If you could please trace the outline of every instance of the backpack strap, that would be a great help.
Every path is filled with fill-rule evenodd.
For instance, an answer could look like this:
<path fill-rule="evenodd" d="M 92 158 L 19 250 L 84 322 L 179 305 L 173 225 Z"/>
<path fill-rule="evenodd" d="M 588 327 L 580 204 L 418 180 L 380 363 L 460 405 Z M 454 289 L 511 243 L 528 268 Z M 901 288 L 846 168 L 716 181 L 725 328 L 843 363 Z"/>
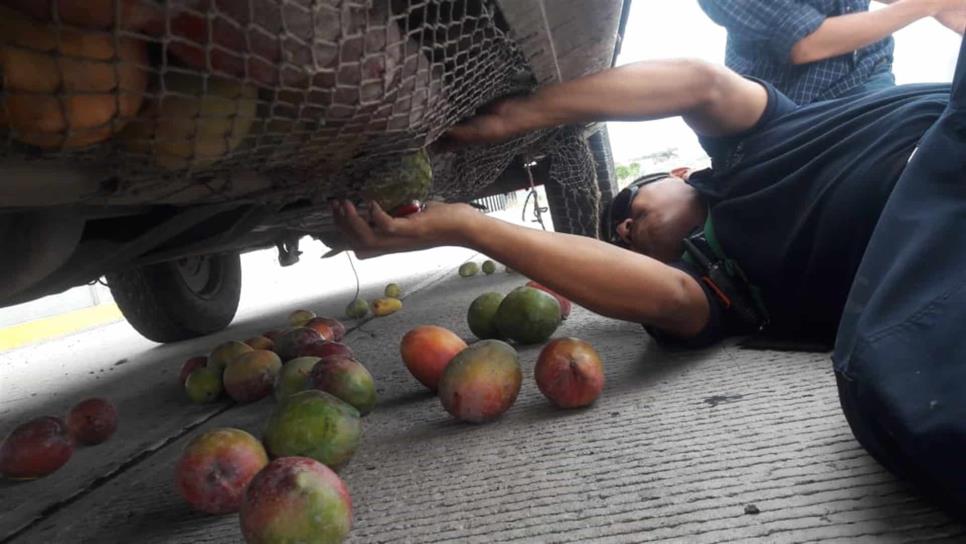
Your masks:
<path fill-rule="evenodd" d="M 705 225 L 696 229 L 684 240 L 685 253 L 682 259 L 699 268 L 703 275 L 701 279 L 711 290 L 722 303 L 725 310 L 732 312 L 742 322 L 754 327 L 759 331 L 765 328 L 770 322 L 769 316 L 758 288 L 751 283 L 737 262 L 727 257 L 717 238 L 709 208 Z"/>

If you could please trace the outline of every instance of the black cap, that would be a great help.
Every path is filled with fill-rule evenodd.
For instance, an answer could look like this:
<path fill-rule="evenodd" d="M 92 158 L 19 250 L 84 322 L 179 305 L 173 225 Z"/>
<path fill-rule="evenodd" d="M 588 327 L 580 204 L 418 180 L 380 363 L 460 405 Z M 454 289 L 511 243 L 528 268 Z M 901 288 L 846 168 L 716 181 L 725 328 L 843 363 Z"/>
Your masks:
<path fill-rule="evenodd" d="M 645 185 L 670 177 L 671 173 L 664 172 L 658 173 L 647 174 L 636 179 L 623 189 L 613 198 L 608 211 L 609 242 L 625 247 L 626 245 L 617 234 L 617 225 L 621 223 L 630 217 L 631 208 L 631 204 L 639 189 Z"/>

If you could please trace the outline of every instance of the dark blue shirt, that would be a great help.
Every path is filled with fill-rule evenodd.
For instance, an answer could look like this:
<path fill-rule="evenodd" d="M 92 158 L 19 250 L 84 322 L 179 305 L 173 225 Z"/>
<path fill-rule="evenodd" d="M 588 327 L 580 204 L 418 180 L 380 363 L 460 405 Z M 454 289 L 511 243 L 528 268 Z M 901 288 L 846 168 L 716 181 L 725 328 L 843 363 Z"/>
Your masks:
<path fill-rule="evenodd" d="M 746 133 L 728 138 L 702 139 L 702 144 L 712 158 L 712 169 L 693 174 L 689 181 L 707 202 L 716 235 L 726 255 L 740 264 L 752 283 L 760 289 L 776 333 L 826 341 L 834 337 L 854 276 L 882 209 L 922 135 L 938 118 L 948 104 L 950 85 L 907 85 L 860 96 L 799 107 L 771 86 L 763 83 L 769 94 L 768 108 L 756 127 Z M 699 338 L 703 344 L 736 332 L 733 322 L 716 297 L 705 287 L 712 310 L 709 325 Z M 679 262 L 677 266 L 697 277 L 694 269 Z"/>
<path fill-rule="evenodd" d="M 826 18 L 867 11 L 871 0 L 698 0 L 701 6 L 711 19 L 728 30 L 728 36 L 725 63 L 730 68 L 740 74 L 768 81 L 796 103 L 803 104 L 842 97 L 860 87 L 876 75 L 892 71 L 894 42 L 891 37 L 846 55 L 803 65 L 793 65 L 790 60 L 791 50 L 797 42 L 816 31 Z"/>

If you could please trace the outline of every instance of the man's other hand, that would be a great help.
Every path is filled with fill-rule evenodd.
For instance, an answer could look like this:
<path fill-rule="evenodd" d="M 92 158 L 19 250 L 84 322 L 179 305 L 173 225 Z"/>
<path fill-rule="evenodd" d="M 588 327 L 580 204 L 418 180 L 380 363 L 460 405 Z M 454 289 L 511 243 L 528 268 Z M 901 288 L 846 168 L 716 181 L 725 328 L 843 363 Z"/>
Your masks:
<path fill-rule="evenodd" d="M 523 105 L 524 98 L 514 97 L 500 100 L 480 110 L 476 115 L 457 124 L 444 134 L 446 143 L 453 144 L 498 143 L 509 139 L 526 131 L 525 124 L 522 118 L 526 114 Z"/>
<path fill-rule="evenodd" d="M 399 218 L 393 218 L 372 201 L 368 203 L 368 219 L 363 217 L 350 201 L 333 201 L 331 206 L 335 222 L 345 236 L 350 248 L 354 250 L 359 258 L 364 259 L 384 254 L 411 251 L 446 245 L 462 245 L 475 221 L 484 216 L 469 205 L 430 202 L 422 212 Z"/>

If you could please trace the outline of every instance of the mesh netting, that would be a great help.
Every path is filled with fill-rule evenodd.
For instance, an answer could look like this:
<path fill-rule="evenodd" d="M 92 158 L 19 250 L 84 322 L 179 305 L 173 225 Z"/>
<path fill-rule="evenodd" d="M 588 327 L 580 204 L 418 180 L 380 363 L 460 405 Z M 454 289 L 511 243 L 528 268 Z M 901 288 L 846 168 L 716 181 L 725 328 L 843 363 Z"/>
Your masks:
<path fill-rule="evenodd" d="M 549 151 L 550 168 L 547 186 L 547 194 L 554 210 L 555 230 L 596 236 L 600 222 L 601 194 L 597 181 L 596 164 L 583 130 L 579 127 L 567 127 L 556 132 L 553 139 L 544 144 Z"/>
<path fill-rule="evenodd" d="M 531 89 L 533 80 L 522 57 L 500 24 L 494 6 L 480 0 L 51 0 L 0 0 L 0 160 L 33 161 L 38 164 L 81 168 L 111 182 L 86 199 L 93 203 L 119 204 L 149 202 L 181 203 L 255 197 L 289 199 L 358 194 L 367 182 L 366 174 L 395 156 L 424 147 L 454 123 L 498 96 Z M 448 199 L 466 198 L 495 179 L 512 159 L 553 139 L 545 132 L 506 143 L 434 156 L 434 195 Z"/>

